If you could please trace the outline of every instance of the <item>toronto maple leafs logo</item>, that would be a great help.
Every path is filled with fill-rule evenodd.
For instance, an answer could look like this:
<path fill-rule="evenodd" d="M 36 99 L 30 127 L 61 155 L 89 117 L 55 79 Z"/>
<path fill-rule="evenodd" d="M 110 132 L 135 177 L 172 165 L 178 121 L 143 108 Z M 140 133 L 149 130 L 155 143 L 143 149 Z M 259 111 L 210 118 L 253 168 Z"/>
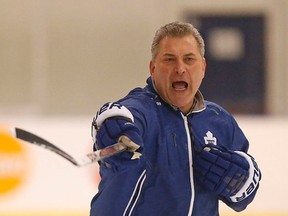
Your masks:
<path fill-rule="evenodd" d="M 206 136 L 204 138 L 205 144 L 212 144 L 217 145 L 217 138 L 213 136 L 212 132 L 208 131 L 206 134 Z"/>

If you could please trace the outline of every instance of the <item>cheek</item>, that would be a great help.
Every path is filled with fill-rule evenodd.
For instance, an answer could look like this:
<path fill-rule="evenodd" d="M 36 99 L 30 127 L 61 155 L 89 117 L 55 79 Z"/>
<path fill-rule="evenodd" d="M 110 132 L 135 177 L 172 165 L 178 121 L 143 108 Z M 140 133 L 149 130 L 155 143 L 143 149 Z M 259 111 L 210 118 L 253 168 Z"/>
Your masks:
<path fill-rule="evenodd" d="M 165 88 L 166 84 L 165 78 L 161 76 L 157 75 L 157 79 L 156 77 L 155 82 L 158 89 L 159 87 L 159 90 Z"/>
<path fill-rule="evenodd" d="M 202 73 L 198 72 L 200 73 L 195 73 L 191 75 L 191 79 L 192 87 L 195 88 L 199 88 L 201 84 L 204 77 L 204 73 L 200 72 Z"/>
<path fill-rule="evenodd" d="M 198 80 L 202 80 L 204 78 L 205 74 L 205 69 L 199 65 L 198 67 L 197 67 L 193 70 L 191 70 L 195 72 L 192 72 L 192 77 L 193 75 L 194 79 Z"/>
<path fill-rule="evenodd" d="M 204 73 L 199 73 L 201 74 L 198 74 L 196 78 L 197 82 L 198 84 L 199 82 L 199 86 L 201 84 L 204 77 Z"/>
<path fill-rule="evenodd" d="M 163 67 L 158 67 L 156 71 L 155 69 L 152 74 L 151 73 L 153 80 L 154 80 L 158 83 L 162 83 L 162 84 L 166 82 L 168 79 L 170 73 L 168 72 L 170 71 Z"/>
<path fill-rule="evenodd" d="M 157 76 L 155 73 L 154 82 L 156 87 L 158 91 L 161 95 L 163 97 L 164 95 L 162 94 L 166 94 L 169 88 L 169 84 L 168 77 L 166 76 L 161 75 L 157 74 Z"/>

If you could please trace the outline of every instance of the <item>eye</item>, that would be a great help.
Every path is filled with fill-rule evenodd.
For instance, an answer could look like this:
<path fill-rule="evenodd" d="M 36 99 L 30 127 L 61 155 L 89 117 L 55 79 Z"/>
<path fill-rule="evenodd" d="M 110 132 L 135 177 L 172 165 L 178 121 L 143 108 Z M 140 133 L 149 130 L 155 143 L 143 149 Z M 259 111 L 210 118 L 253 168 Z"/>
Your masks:
<path fill-rule="evenodd" d="M 193 62 L 194 60 L 194 58 L 192 57 L 185 57 L 184 60 L 187 64 L 188 62 L 188 64 Z"/>
<path fill-rule="evenodd" d="M 175 61 L 174 60 L 174 58 L 172 57 L 168 57 L 164 58 L 164 61 L 169 62 Z"/>

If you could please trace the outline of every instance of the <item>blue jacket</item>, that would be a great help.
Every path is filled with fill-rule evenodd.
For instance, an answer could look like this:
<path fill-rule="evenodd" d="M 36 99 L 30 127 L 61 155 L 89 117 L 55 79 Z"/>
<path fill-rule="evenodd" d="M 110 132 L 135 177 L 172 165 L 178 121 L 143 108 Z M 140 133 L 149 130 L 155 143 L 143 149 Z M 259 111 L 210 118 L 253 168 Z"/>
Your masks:
<path fill-rule="evenodd" d="M 196 95 L 196 103 L 194 108 L 188 115 L 183 115 L 181 111 L 164 102 L 155 91 L 152 84 L 151 78 L 147 78 L 147 87 L 134 89 L 125 97 L 117 102 L 128 108 L 135 118 L 135 123 L 141 132 L 144 143 L 142 157 L 136 161 L 126 162 L 119 166 L 112 166 L 106 161 L 100 162 L 100 174 L 102 178 L 99 186 L 99 190 L 91 202 L 90 216 L 124 216 L 128 215 L 141 216 L 215 216 L 219 215 L 218 211 L 219 197 L 214 193 L 206 190 L 195 181 L 193 171 L 193 162 L 194 146 L 210 143 L 224 146 L 230 150 L 248 152 L 248 141 L 232 116 L 217 104 L 203 100 L 200 91 Z M 256 190 L 252 194 L 242 201 L 235 203 L 223 200 L 228 206 L 237 211 L 243 210 L 253 200 Z"/>

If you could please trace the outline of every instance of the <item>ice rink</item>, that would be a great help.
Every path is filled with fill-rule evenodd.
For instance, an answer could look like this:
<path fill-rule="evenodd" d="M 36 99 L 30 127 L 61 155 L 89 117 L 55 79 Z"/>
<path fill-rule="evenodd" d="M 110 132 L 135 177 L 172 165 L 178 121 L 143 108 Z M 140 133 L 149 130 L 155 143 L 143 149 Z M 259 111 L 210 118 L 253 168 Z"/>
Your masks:
<path fill-rule="evenodd" d="M 21 210 L 21 214 L 34 215 L 42 215 L 48 212 L 47 215 L 87 215 L 89 210 L 89 204 L 91 199 L 97 190 L 97 185 L 99 181 L 98 170 L 98 165 L 95 164 L 80 168 L 74 166 L 67 161 L 55 154 L 45 149 L 31 144 L 23 143 L 23 148 L 26 149 L 22 153 L 28 161 L 25 165 L 28 173 L 21 180 L 11 191 L 1 195 L 0 215 L 8 215 Z M 263 174 L 259 191 L 253 203 L 242 213 L 237 214 L 223 205 L 221 205 L 221 210 L 224 215 L 246 215 L 252 216 L 265 215 L 288 215 L 288 211 L 286 195 L 288 192 L 288 186 L 286 181 L 288 158 L 286 155 L 286 135 L 288 131 L 288 118 L 254 117 L 248 117 L 238 116 L 237 120 L 250 141 L 250 152 L 255 156 Z M 51 117 L 35 117 L 31 116 L 21 117 L 1 117 L 1 122 L 6 122 L 6 126 L 17 126 L 23 128 L 28 129 L 50 141 L 75 156 L 82 156 L 91 151 L 90 127 L 90 120 L 89 116 L 75 118 Z"/>

